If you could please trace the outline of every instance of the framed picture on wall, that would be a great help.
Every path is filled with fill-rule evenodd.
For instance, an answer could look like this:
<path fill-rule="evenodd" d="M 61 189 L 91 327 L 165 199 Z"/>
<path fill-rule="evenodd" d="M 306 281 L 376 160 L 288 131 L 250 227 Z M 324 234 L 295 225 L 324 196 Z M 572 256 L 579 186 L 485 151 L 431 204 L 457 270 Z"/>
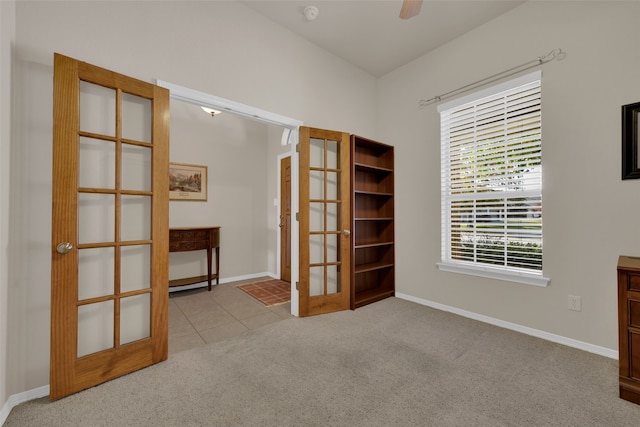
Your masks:
<path fill-rule="evenodd" d="M 170 163 L 169 168 L 169 182 L 170 200 L 199 201 L 207 201 L 208 178 L 207 173 L 207 166 L 178 163 Z"/>

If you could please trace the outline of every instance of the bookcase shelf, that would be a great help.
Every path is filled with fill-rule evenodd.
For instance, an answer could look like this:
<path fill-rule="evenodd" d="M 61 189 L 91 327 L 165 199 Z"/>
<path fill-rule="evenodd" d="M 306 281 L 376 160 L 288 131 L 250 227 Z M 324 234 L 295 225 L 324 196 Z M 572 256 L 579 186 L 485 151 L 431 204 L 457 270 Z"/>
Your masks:
<path fill-rule="evenodd" d="M 355 269 L 355 273 L 357 274 L 381 269 L 386 268 L 390 268 L 394 267 L 394 264 L 385 263 L 381 262 L 375 262 L 371 263 L 358 265 Z"/>
<path fill-rule="evenodd" d="M 377 174 L 382 173 L 393 173 L 393 169 L 392 169 L 385 167 L 374 166 L 372 165 L 360 163 L 355 163 L 354 161 L 354 166 L 356 170 L 360 170 L 366 172 L 372 172 Z"/>
<path fill-rule="evenodd" d="M 352 185 L 352 229 L 353 233 L 351 305 L 352 309 L 395 295 L 395 261 L 394 226 L 394 147 L 357 136 L 351 135 Z"/>

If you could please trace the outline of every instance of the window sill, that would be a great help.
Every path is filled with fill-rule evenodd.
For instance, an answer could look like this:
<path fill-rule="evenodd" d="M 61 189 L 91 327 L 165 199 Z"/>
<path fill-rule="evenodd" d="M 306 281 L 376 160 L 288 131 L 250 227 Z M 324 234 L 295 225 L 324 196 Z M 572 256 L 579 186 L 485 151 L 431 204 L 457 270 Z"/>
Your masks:
<path fill-rule="evenodd" d="M 499 269 L 488 267 L 481 267 L 469 265 L 463 265 L 455 263 L 443 262 L 438 262 L 437 266 L 439 270 L 494 279 L 508 281 L 530 285 L 544 287 L 548 286 L 550 279 L 539 275 L 524 272 L 504 271 Z"/>

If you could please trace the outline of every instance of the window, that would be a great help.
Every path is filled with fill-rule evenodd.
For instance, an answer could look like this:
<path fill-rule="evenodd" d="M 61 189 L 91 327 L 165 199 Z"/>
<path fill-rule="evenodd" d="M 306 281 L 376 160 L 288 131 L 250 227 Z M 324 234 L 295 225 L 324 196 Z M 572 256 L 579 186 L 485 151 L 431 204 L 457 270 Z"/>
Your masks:
<path fill-rule="evenodd" d="M 542 176 L 541 151 L 541 72 L 536 72 L 439 106 L 441 121 L 442 260 L 437 266 L 442 270 L 463 273 L 542 286 L 546 286 L 549 280 L 542 275 Z"/>

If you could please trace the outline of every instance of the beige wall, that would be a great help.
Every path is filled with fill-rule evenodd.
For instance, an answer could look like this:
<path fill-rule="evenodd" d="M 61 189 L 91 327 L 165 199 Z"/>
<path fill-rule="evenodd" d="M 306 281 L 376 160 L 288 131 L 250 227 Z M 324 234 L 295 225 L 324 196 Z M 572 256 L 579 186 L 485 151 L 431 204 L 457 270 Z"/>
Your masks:
<path fill-rule="evenodd" d="M 202 111 L 200 107 L 180 101 L 171 101 L 171 137 L 170 158 L 172 162 L 203 165 L 208 167 L 208 198 L 206 202 L 170 201 L 170 226 L 180 227 L 184 226 L 207 225 L 221 226 L 221 279 L 267 272 L 267 220 L 268 208 L 266 202 L 268 176 L 267 171 L 268 129 L 267 125 L 225 113 L 217 115 L 213 118 Z M 170 253 L 170 279 L 206 274 L 206 259 L 203 252 Z"/>
<path fill-rule="evenodd" d="M 637 71 L 640 67 L 636 31 L 640 2 L 529 2 L 429 54 L 379 79 L 379 138 L 396 146 L 396 225 L 397 291 L 415 297 L 592 344 L 616 351 L 617 347 L 616 264 L 619 254 L 640 255 L 640 228 L 638 224 L 640 181 L 621 181 L 620 106 L 640 100 L 640 86 Z M 543 65 L 542 97 L 543 109 L 543 156 L 544 274 L 552 279 L 550 286 L 543 288 L 438 271 L 435 264 L 440 260 L 440 179 L 439 118 L 435 104 L 419 110 L 418 99 L 427 99 L 546 54 L 557 46 L 567 51 L 566 59 Z M 568 294 L 582 296 L 582 312 L 567 310 Z"/>
<path fill-rule="evenodd" d="M 370 134 L 375 130 L 375 78 L 299 38 L 236 2 L 84 2 L 30 1 L 16 3 L 16 45 L 13 54 L 14 76 L 12 80 L 12 165 L 10 197 L 11 209 L 19 213 L 12 221 L 8 243 L 12 248 L 9 273 L 12 286 L 1 285 L 11 303 L 5 313 L 10 328 L 7 332 L 7 362 L 6 397 L 48 384 L 49 357 L 51 194 L 52 74 L 53 51 L 147 81 L 164 80 L 307 122 L 318 127 L 347 128 Z M 218 207 L 210 205 L 212 216 L 192 219 L 220 222 L 226 237 L 235 229 L 241 246 L 253 239 L 235 225 L 225 224 Z M 265 253 L 268 237 L 262 236 L 256 239 L 258 252 L 244 252 L 243 257 L 250 257 L 253 270 L 268 268 Z M 241 270 L 236 260 L 230 258 L 233 242 L 224 240 L 227 247 L 223 253 L 222 275 L 227 276 Z M 254 155 L 253 164 L 265 181 L 271 159 L 252 150 L 243 149 L 243 155 Z M 179 141 L 173 141 L 171 159 L 200 164 L 198 153 L 180 152 Z M 259 196 L 254 184 L 246 184 L 244 201 L 253 200 L 253 193 L 262 199 L 255 205 L 264 213 L 266 209 L 266 192 Z M 267 220 L 267 215 L 254 214 L 241 220 L 252 222 L 255 231 Z M 171 220 L 176 226 L 184 208 L 173 202 L 171 208 Z M 212 195 L 234 190 L 219 187 L 212 179 Z M 241 132 L 240 128 L 231 126 L 228 132 Z M 227 153 L 235 153 L 234 147 L 227 147 Z M 247 130 L 252 135 L 263 130 Z M 207 144 L 203 141 L 188 143 Z"/>
<path fill-rule="evenodd" d="M 11 52 L 15 35 L 15 3 L 3 0 L 0 4 L 0 405 L 4 405 L 11 393 L 8 388 L 7 375 L 9 370 L 7 364 L 8 342 L 7 334 L 9 321 L 8 316 L 9 307 L 8 290 L 10 281 L 8 272 L 9 260 L 9 249 L 8 245 L 10 222 L 9 196 L 10 160 L 11 152 L 10 148 L 11 134 Z"/>

